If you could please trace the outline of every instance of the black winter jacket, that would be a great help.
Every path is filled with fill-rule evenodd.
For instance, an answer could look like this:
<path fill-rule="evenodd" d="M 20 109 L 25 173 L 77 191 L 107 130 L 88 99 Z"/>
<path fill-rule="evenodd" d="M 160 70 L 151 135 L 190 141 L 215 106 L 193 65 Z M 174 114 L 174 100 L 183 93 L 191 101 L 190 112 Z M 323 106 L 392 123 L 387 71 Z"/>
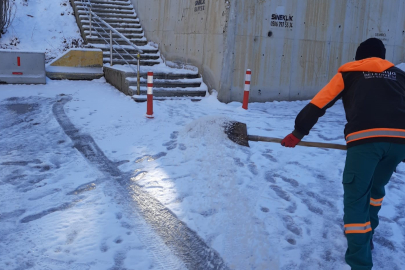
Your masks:
<path fill-rule="evenodd" d="M 325 114 L 327 108 L 331 107 L 339 98 L 342 98 L 346 115 L 347 122 L 344 133 L 348 147 L 370 142 L 392 142 L 405 144 L 405 72 L 397 68 L 391 62 L 378 58 L 369 58 L 362 60 L 348 63 L 339 68 L 338 72 L 332 79 L 311 101 L 298 115 L 295 122 L 295 129 L 293 134 L 300 139 L 309 134 L 309 132 L 321 116 Z"/>

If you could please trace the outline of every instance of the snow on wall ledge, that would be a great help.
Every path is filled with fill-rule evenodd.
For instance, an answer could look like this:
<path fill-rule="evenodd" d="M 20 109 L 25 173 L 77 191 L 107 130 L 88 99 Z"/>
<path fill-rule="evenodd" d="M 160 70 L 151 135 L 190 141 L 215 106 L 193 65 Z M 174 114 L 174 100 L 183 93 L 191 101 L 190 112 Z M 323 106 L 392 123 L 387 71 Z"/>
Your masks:
<path fill-rule="evenodd" d="M 340 65 L 353 60 L 357 46 L 365 39 L 375 37 L 382 39 L 387 48 L 387 59 L 395 64 L 405 62 L 405 17 L 401 14 L 405 8 L 405 2 L 401 0 L 386 1 L 380 0 L 373 1 L 349 0 L 257 1 L 242 0 L 238 1 L 184 1 L 180 4 L 174 0 L 131 0 L 139 16 L 147 38 L 159 44 L 162 52 L 168 60 L 189 63 L 197 66 L 202 73 L 209 88 L 219 90 L 218 98 L 224 102 L 243 101 L 244 71 L 252 68 L 252 82 L 250 96 L 251 101 L 262 102 L 274 100 L 293 100 L 310 99 L 333 77 Z"/>

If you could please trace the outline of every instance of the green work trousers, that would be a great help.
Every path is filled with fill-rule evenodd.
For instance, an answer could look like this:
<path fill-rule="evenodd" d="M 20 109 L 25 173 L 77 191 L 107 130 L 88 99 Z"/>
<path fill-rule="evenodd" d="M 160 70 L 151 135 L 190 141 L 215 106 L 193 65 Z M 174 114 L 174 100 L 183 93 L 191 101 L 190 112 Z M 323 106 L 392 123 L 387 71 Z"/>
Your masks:
<path fill-rule="evenodd" d="M 345 257 L 347 264 L 354 270 L 371 270 L 373 265 L 370 246 L 370 242 L 375 229 L 379 223 L 378 215 L 385 193 L 385 188 L 398 164 L 405 159 L 405 144 L 399 144 L 383 142 L 378 142 L 374 143 L 368 143 L 352 147 L 348 149 L 343 177 L 344 195 L 344 218 L 345 230 L 348 246 Z"/>

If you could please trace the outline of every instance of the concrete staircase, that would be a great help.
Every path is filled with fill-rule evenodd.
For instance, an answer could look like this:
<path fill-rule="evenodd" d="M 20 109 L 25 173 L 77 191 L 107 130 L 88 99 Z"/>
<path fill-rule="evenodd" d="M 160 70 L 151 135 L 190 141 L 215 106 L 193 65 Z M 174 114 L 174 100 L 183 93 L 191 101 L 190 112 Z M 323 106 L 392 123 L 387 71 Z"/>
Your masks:
<path fill-rule="evenodd" d="M 159 51 L 156 45 L 148 42 L 146 38 L 138 17 L 130 0 L 70 0 L 72 6 L 75 12 L 76 19 L 82 35 L 87 47 L 92 48 L 100 48 L 103 52 L 104 72 L 107 80 L 125 94 L 133 96 L 134 100 L 138 101 L 142 101 L 146 100 L 146 74 L 149 70 L 154 72 L 154 96 L 163 99 L 177 99 L 179 98 L 197 100 L 207 94 L 207 88 L 197 70 L 177 69 L 167 67 L 162 59 Z M 135 71 L 126 64 L 136 65 L 137 61 L 135 58 L 137 51 L 119 36 L 113 32 L 113 38 L 115 42 L 112 58 L 113 66 L 110 66 L 110 30 L 97 20 L 92 19 L 92 29 L 90 34 L 90 18 L 88 17 L 90 6 L 92 11 L 133 43 L 143 51 L 140 58 L 141 72 L 141 91 L 140 95 L 133 95 L 137 89 L 137 81 Z"/>

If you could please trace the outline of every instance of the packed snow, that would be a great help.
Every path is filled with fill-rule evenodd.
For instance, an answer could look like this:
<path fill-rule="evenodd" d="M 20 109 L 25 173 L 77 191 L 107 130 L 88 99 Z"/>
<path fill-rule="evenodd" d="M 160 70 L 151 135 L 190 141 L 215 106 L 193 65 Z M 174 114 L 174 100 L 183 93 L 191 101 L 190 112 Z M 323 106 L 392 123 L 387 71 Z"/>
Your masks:
<path fill-rule="evenodd" d="M 215 91 L 197 103 L 186 100 L 154 101 L 154 119 L 146 119 L 146 103 L 137 103 L 114 88 L 102 79 L 90 81 L 47 81 L 47 85 L 0 85 L 0 234 L 0 269 L 61 269 L 185 269 L 187 265 L 142 215 L 131 190 L 138 188 L 157 200 L 222 258 L 228 269 L 280 269 L 284 270 L 307 269 L 349 270 L 344 261 L 346 242 L 343 232 L 343 191 L 341 181 L 345 158 L 345 151 L 298 146 L 290 150 L 274 143 L 250 142 L 250 148 L 238 145 L 227 138 L 223 128 L 230 120 L 247 123 L 248 134 L 282 138 L 293 130 L 295 116 L 309 101 L 253 103 L 246 112 L 238 102 L 227 104 L 219 103 Z M 17 0 L 17 14 L 12 26 L 0 40 L 0 48 L 46 51 L 48 62 L 68 48 L 82 43 L 69 0 Z M 403 189 L 405 181 L 405 163 L 399 165 L 387 188 L 387 195 L 380 213 L 381 223 L 375 235 L 374 269 L 400 270 L 405 263 L 405 199 Z M 340 100 L 320 120 L 305 140 L 344 144 L 343 130 L 345 123 L 344 111 Z M 83 150 L 71 134 L 79 134 L 90 148 Z M 104 159 L 91 160 L 92 153 L 98 153 Z M 191 73 L 196 72 L 192 67 L 184 66 Z M 159 65 L 158 70 L 167 71 L 163 65 Z M 405 69 L 405 64 L 399 64 L 399 68 Z M 64 114 L 54 108 L 63 108 Z M 120 184 L 123 178 L 128 185 Z"/>

